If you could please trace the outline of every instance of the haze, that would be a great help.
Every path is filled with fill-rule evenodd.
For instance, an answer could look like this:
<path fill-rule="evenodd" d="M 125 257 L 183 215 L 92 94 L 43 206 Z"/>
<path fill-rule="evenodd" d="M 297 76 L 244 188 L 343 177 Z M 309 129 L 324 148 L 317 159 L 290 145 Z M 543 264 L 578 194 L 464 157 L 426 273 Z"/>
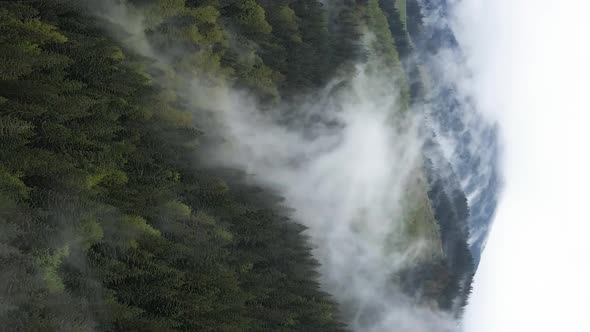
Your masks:
<path fill-rule="evenodd" d="M 590 322 L 587 318 L 587 300 L 590 296 L 588 255 L 590 248 L 586 188 L 590 182 L 588 148 L 590 137 L 588 127 L 588 87 L 590 48 L 586 42 L 590 24 L 587 17 L 590 6 L 586 1 L 564 1 L 500 0 L 496 1 L 468 0 L 458 6 L 456 26 L 460 41 L 465 49 L 475 78 L 473 84 L 479 105 L 489 115 L 498 119 L 503 133 L 505 188 L 488 244 L 482 258 L 465 324 L 468 332 L 558 331 L 579 332 L 590 331 Z"/>

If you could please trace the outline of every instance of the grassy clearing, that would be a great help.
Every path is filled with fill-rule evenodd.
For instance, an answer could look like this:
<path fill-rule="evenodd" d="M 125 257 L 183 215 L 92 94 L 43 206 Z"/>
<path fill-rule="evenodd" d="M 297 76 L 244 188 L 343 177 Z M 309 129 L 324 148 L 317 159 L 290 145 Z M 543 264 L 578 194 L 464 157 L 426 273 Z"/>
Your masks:
<path fill-rule="evenodd" d="M 405 27 L 407 28 L 407 1 L 405 0 L 395 0 L 395 5 L 397 9 L 398 9 L 400 13 L 400 17 Z"/>
<path fill-rule="evenodd" d="M 424 252 L 425 258 L 438 256 L 442 254 L 442 245 L 440 241 L 440 235 L 437 222 L 429 199 L 427 194 L 428 186 L 425 176 L 421 169 L 416 173 L 416 177 L 411 183 L 411 188 L 408 193 L 409 202 L 408 203 L 409 210 L 406 219 L 406 231 L 408 238 L 415 242 L 421 240 L 428 245 L 429 249 Z"/>
<path fill-rule="evenodd" d="M 427 194 L 428 186 L 425 176 L 420 168 L 417 168 L 411 178 L 407 185 L 405 194 L 401 204 L 403 211 L 403 224 L 391 237 L 385 248 L 386 252 L 403 252 L 413 256 L 412 263 L 431 262 L 443 256 L 442 246 L 438 224 L 435 218 L 433 209 Z"/>

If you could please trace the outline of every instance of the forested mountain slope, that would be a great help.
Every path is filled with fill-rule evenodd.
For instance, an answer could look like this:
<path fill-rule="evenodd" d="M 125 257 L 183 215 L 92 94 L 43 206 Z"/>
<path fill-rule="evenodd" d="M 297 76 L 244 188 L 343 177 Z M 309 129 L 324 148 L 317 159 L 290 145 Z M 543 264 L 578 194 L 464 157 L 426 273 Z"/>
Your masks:
<path fill-rule="evenodd" d="M 366 63 L 368 73 L 385 73 L 393 78 L 395 110 L 385 121 L 402 128 L 401 114 L 420 113 L 417 106 L 427 95 L 408 30 L 418 29 L 420 18 L 409 11 L 406 23 L 393 1 L 243 0 L 135 0 L 98 3 L 89 1 L 37 0 L 0 2 L 0 324 L 8 331 L 338 331 L 372 328 L 380 303 L 361 303 L 326 291 L 314 251 L 318 245 L 307 236 L 307 221 L 294 218 L 291 203 L 282 199 L 282 193 L 252 178 L 256 170 L 225 166 L 212 162 L 215 149 L 229 139 L 210 117 L 218 116 L 207 107 L 215 98 L 209 94 L 193 93 L 194 85 L 247 91 L 263 113 L 280 113 L 282 125 L 307 129 L 318 124 L 336 130 L 344 125 L 327 116 L 305 114 L 297 105 L 324 90 L 328 99 L 352 86 L 358 63 Z M 473 270 L 471 254 L 465 246 L 469 231 L 463 227 L 469 211 L 461 188 L 448 189 L 447 164 L 432 156 L 433 145 L 425 144 L 419 161 L 405 180 L 400 232 L 390 250 L 403 251 L 418 241 L 427 242 L 417 259 L 390 273 L 384 294 L 390 294 L 393 304 L 402 293 L 411 303 L 458 318 L 468 295 Z"/>
<path fill-rule="evenodd" d="M 501 156 L 498 129 L 495 123 L 478 112 L 478 106 L 470 95 L 462 90 L 461 84 L 469 84 L 469 73 L 466 68 L 466 59 L 454 33 L 449 17 L 454 4 L 446 0 L 421 0 L 423 8 L 420 12 L 428 17 L 428 23 L 409 31 L 416 45 L 416 55 L 424 69 L 423 73 L 430 86 L 430 94 L 428 98 L 432 106 L 429 111 L 431 120 L 439 139 L 447 147 L 445 155 L 452 165 L 464 191 L 469 198 L 471 214 L 468 219 L 470 230 L 469 244 L 477 267 L 491 227 L 502 186 L 502 175 L 499 170 L 498 162 Z M 416 6 L 411 6 L 410 14 L 416 13 Z"/>

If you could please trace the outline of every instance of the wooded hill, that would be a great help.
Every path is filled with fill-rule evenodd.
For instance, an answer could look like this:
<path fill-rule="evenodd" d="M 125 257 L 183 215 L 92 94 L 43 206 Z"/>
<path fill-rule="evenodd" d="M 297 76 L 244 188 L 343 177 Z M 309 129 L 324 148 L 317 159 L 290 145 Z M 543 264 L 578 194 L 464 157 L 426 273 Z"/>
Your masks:
<path fill-rule="evenodd" d="M 193 72 L 210 81 L 223 80 L 237 87 L 253 91 L 264 105 L 275 105 L 321 88 L 338 73 L 346 72 L 366 56 L 359 45 L 367 26 L 378 38 L 377 50 L 389 67 L 406 74 L 405 103 L 420 99 L 422 91 L 416 69 L 405 64 L 412 54 L 412 44 L 406 29 L 420 30 L 419 6 L 408 0 L 408 25 L 402 23 L 398 9 L 387 0 L 337 1 L 327 7 L 317 0 L 129 0 L 145 14 L 145 33 L 154 49 L 193 50 L 167 53 L 171 70 L 165 73 L 156 63 L 114 37 L 105 19 L 93 14 L 85 1 L 33 0 L 0 2 L 0 326 L 11 331 L 346 331 L 346 317 L 341 317 L 332 296 L 321 292 L 303 226 L 290 219 L 288 211 L 277 194 L 248 183 L 241 171 L 204 167 L 203 137 L 208 131 L 187 107 L 187 99 L 168 87 Z M 419 267 L 405 275 L 408 294 L 423 294 L 446 310 L 460 293 L 464 268 L 443 259 L 435 268 Z M 460 236 L 452 231 L 444 208 L 435 209 L 445 237 Z M 444 190 L 433 178 L 429 196 L 438 198 Z M 428 268 L 427 278 L 415 277 Z"/>

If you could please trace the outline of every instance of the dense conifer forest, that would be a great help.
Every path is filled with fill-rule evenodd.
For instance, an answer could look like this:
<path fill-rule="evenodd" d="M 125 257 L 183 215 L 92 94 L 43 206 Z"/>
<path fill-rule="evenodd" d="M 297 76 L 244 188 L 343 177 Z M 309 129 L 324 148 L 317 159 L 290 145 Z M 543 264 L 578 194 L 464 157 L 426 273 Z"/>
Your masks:
<path fill-rule="evenodd" d="M 348 0 L 326 2 L 317 0 L 128 0 L 128 4 L 145 14 L 145 34 L 153 50 L 166 50 L 166 67 L 127 44 L 116 28 L 117 23 L 100 14 L 100 5 L 91 1 L 37 0 L 0 2 L 0 326 L 7 331 L 348 331 L 347 309 L 322 289 L 305 227 L 296 221 L 279 193 L 248 180 L 248 174 L 238 169 L 214 167 L 207 163 L 209 143 L 219 139 L 181 90 L 193 75 L 210 84 L 224 84 L 253 93 L 265 108 L 292 102 L 325 86 L 334 77 L 354 70 L 354 65 L 372 56 L 360 46 L 368 34 L 374 35 L 374 51 L 388 69 L 399 74 L 400 100 L 406 110 L 425 95 L 420 68 L 413 56 L 422 23 L 418 1 Z M 417 185 L 426 220 L 436 229 L 442 253 L 430 262 L 423 262 L 391 278 L 400 282 L 405 293 L 421 302 L 459 316 L 468 294 L 474 266 L 466 242 L 468 232 L 463 226 L 469 212 L 464 194 L 454 181 L 439 175 L 426 157 Z M 285 107 L 285 114 L 298 111 Z"/>

